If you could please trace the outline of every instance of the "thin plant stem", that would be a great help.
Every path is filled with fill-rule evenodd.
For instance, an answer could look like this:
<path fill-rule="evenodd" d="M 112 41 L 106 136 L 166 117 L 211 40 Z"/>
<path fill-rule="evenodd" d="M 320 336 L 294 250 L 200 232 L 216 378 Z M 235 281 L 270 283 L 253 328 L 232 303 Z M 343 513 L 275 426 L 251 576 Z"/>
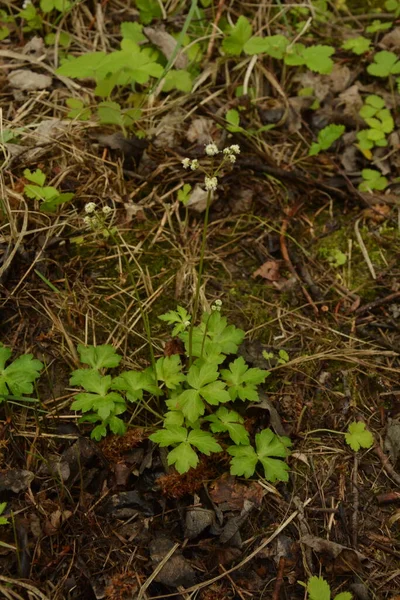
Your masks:
<path fill-rule="evenodd" d="M 203 272 L 205 251 L 207 239 L 207 234 L 209 219 L 209 214 L 212 195 L 212 191 L 208 191 L 206 208 L 204 220 L 202 239 L 197 279 L 196 286 L 194 303 L 191 322 L 189 330 L 189 365 L 192 361 L 192 352 L 193 330 L 199 306 L 200 291 Z"/>

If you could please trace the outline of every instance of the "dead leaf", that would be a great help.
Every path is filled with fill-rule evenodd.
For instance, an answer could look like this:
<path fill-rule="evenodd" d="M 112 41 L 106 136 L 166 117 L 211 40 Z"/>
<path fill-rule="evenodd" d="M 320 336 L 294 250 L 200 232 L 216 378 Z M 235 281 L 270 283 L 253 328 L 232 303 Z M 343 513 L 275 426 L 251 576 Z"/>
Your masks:
<path fill-rule="evenodd" d="M 382 39 L 379 43 L 378 46 L 384 49 L 389 50 L 400 50 L 400 27 L 396 27 L 384 35 Z"/>
<path fill-rule="evenodd" d="M 351 80 L 352 74 L 349 68 L 345 65 L 339 63 L 335 63 L 331 73 L 328 76 L 330 84 L 331 90 L 336 94 L 345 90 L 348 86 Z"/>
<path fill-rule="evenodd" d="M 281 277 L 279 271 L 282 261 L 272 260 L 268 260 L 258 269 L 252 274 L 253 278 L 259 276 L 269 281 L 278 281 Z"/>
<path fill-rule="evenodd" d="M 206 144 L 215 138 L 215 125 L 213 120 L 204 117 L 194 118 L 190 125 L 186 135 L 187 140 L 193 143 L 202 144 Z"/>
<path fill-rule="evenodd" d="M 38 58 L 45 53 L 45 47 L 43 37 L 35 36 L 27 42 L 23 48 L 22 51 L 23 54 Z"/>
<path fill-rule="evenodd" d="M 376 223 L 380 223 L 386 220 L 389 216 L 391 212 L 391 207 L 386 204 L 376 204 L 373 209 L 371 208 L 367 208 L 362 211 L 363 217 Z"/>
<path fill-rule="evenodd" d="M 0 472 L 0 492 L 7 491 L 11 491 L 16 494 L 26 490 L 29 487 L 35 476 L 33 472 L 27 470 L 17 469 L 9 469 L 11 470 Z"/>
<path fill-rule="evenodd" d="M 175 587 L 182 585 L 187 587 L 193 585 L 196 580 L 196 575 L 194 570 L 188 562 L 177 549 L 168 560 L 159 573 L 156 575 L 155 580 L 165 585 Z M 150 556 L 155 568 L 172 549 L 174 546 L 173 542 L 165 536 L 161 535 L 153 539 L 149 544 Z"/>
<path fill-rule="evenodd" d="M 248 485 L 237 481 L 235 477 L 228 474 L 225 474 L 216 480 L 210 487 L 209 495 L 212 501 L 218 505 L 219 509 L 223 511 L 230 510 L 243 510 L 245 501 L 250 501 L 255 507 L 260 508 L 264 494 L 263 488 L 256 482 L 252 482 Z"/>
<path fill-rule="evenodd" d="M 57 533 L 64 522 L 72 516 L 72 511 L 66 510 L 62 511 L 58 509 L 51 514 L 49 519 L 47 519 L 44 525 L 44 531 L 46 535 L 53 535 Z"/>
<path fill-rule="evenodd" d="M 327 569 L 333 571 L 337 574 L 342 574 L 350 572 L 355 572 L 359 573 L 362 569 L 362 561 L 368 560 L 366 556 L 358 552 L 353 549 L 331 541 L 308 534 L 301 537 L 300 542 L 305 545 L 311 548 L 317 553 L 322 554 L 321 558 L 322 562 L 328 561 L 326 564 Z"/>
<path fill-rule="evenodd" d="M 33 91 L 47 89 L 52 85 L 52 79 L 50 76 L 37 73 L 28 69 L 19 69 L 12 72 L 8 75 L 8 81 L 12 87 L 24 91 Z"/>
<path fill-rule="evenodd" d="M 142 30 L 151 43 L 158 47 L 167 59 L 169 61 L 174 52 L 177 45 L 177 41 L 173 36 L 166 32 L 164 28 L 146 27 Z M 188 64 L 188 60 L 187 55 L 179 51 L 174 62 L 174 66 L 178 69 L 185 69 Z"/>
<path fill-rule="evenodd" d="M 254 193 L 252 189 L 240 187 L 230 200 L 229 204 L 232 215 L 239 214 L 248 213 L 251 207 L 253 201 Z"/>
<path fill-rule="evenodd" d="M 400 419 L 388 419 L 388 425 L 384 442 L 384 449 L 390 456 L 393 466 L 395 466 L 400 455 Z"/>
<path fill-rule="evenodd" d="M 260 401 L 252 404 L 247 409 L 250 416 L 253 410 L 256 412 L 261 409 L 269 411 L 269 416 L 270 424 L 277 435 L 286 436 L 286 432 L 282 424 L 282 422 L 278 412 L 271 402 L 269 400 L 265 393 L 261 392 L 260 395 Z"/>
<path fill-rule="evenodd" d="M 339 106 L 343 107 L 343 114 L 350 117 L 354 119 L 358 122 L 360 120 L 359 111 L 363 105 L 363 101 L 357 84 L 354 84 L 340 93 L 338 97 L 339 101 Z"/>
<path fill-rule="evenodd" d="M 71 126 L 71 121 L 63 121 L 59 119 L 50 119 L 41 121 L 34 131 L 25 139 L 32 139 L 36 146 L 44 146 L 54 141 L 60 137 L 65 133 L 65 130 Z"/>
<path fill-rule="evenodd" d="M 207 204 L 208 192 L 203 189 L 197 184 L 191 193 L 187 205 L 187 207 L 196 212 L 201 213 L 205 211 Z"/>
<path fill-rule="evenodd" d="M 190 539 L 197 537 L 200 533 L 213 524 L 215 520 L 215 513 L 211 510 L 206 509 L 199 507 L 188 507 L 186 512 L 185 523 L 185 530 L 184 537 Z"/>

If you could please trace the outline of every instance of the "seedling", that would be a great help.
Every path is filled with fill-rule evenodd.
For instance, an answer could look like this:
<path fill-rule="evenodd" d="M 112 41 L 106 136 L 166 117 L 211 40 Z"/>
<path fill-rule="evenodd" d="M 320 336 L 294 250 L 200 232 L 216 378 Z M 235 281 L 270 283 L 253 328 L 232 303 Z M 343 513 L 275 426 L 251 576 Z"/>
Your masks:
<path fill-rule="evenodd" d="M 373 190 L 383 191 L 388 185 L 388 179 L 382 175 L 379 171 L 372 169 L 364 169 L 361 173 L 363 180 L 359 185 L 358 189 L 363 192 L 369 192 Z"/>
<path fill-rule="evenodd" d="M 331 590 L 329 585 L 327 581 L 321 577 L 313 576 L 308 580 L 307 587 L 303 582 L 298 582 L 304 587 L 306 587 L 308 600 L 331 600 Z M 335 596 L 333 600 L 352 600 L 353 596 L 350 592 L 342 592 Z"/>
<path fill-rule="evenodd" d="M 351 38 L 345 41 L 342 45 L 343 49 L 352 51 L 355 55 L 362 55 L 370 50 L 371 40 L 362 36 Z"/>
<path fill-rule="evenodd" d="M 89 120 L 91 116 L 91 112 L 89 108 L 85 106 L 84 102 L 78 98 L 69 98 L 66 100 L 66 104 L 70 110 L 67 115 L 68 118 L 77 120 L 81 121 L 85 121 Z"/>
<path fill-rule="evenodd" d="M 9 523 L 8 519 L 2 516 L 1 516 L 4 512 L 7 505 L 6 501 L 2 503 L 0 503 L 0 525 L 6 525 Z"/>
<path fill-rule="evenodd" d="M 313 143 L 310 148 L 309 152 L 309 156 L 313 156 L 318 154 L 322 151 L 327 150 L 332 146 L 332 144 L 342 136 L 346 128 L 342 125 L 331 124 L 321 130 L 318 134 L 318 142 Z"/>
<path fill-rule="evenodd" d="M 361 131 L 357 134 L 358 146 L 365 154 L 375 146 L 383 147 L 387 145 L 386 135 L 392 132 L 394 128 L 394 122 L 389 110 L 385 108 L 385 104 L 384 99 L 376 95 L 369 95 L 365 100 L 365 102 L 359 113 L 371 129 Z"/>
<path fill-rule="evenodd" d="M 41 10 L 45 13 L 49 13 L 53 10 L 57 10 L 59 12 L 64 14 L 66 12 L 72 7 L 72 3 L 68 0 L 40 0 L 40 6 Z"/>
<path fill-rule="evenodd" d="M 400 74 L 400 61 L 395 53 L 388 51 L 379 51 L 374 56 L 374 62 L 367 67 L 367 71 L 372 75 L 379 77 L 388 77 L 391 75 L 396 75 Z"/>
<path fill-rule="evenodd" d="M 0 403 L 6 399 L 10 394 L 14 396 L 20 397 L 26 394 L 29 395 L 33 392 L 33 385 L 40 375 L 43 365 L 39 360 L 33 358 L 33 354 L 25 354 L 16 359 L 6 367 L 7 361 L 11 358 L 12 354 L 11 350 L 3 346 L 0 346 Z"/>
<path fill-rule="evenodd" d="M 45 186 L 46 176 L 40 169 L 37 169 L 33 172 L 26 168 L 23 173 L 25 178 L 30 182 L 32 182 L 24 186 L 24 192 L 28 198 L 38 200 L 41 202 L 39 207 L 42 211 L 51 213 L 56 211 L 58 206 L 70 201 L 74 197 L 74 193 L 60 193 L 54 186 Z"/>
<path fill-rule="evenodd" d="M 372 447 L 374 441 L 372 433 L 366 429 L 364 422 L 353 422 L 348 426 L 348 431 L 345 435 L 345 440 L 348 445 L 356 452 L 361 448 L 368 448 Z"/>

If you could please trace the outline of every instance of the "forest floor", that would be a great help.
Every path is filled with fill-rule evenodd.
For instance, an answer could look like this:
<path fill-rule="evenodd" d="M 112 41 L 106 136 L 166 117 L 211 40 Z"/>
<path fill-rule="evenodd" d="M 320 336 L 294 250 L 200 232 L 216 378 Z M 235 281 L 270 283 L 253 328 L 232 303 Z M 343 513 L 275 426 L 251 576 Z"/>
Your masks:
<path fill-rule="evenodd" d="M 153 600 L 167 598 L 208 600 L 285 599 L 338 600 L 400 599 L 400 173 L 399 168 L 400 2 L 309 2 L 302 3 L 150 0 L 86 2 L 36 1 L 21 7 L 7 0 L 0 9 L 0 148 L 1 180 L 0 295 L 1 304 L 0 395 L 0 597 L 9 600 Z M 220 172 L 210 209 L 198 311 L 208 311 L 220 299 L 226 320 L 246 333 L 237 353 L 251 366 L 271 373 L 259 389 L 260 401 L 248 405 L 243 420 L 251 439 L 264 428 L 291 439 L 288 482 L 269 480 L 259 468 L 251 478 L 229 474 L 229 454 L 201 454 L 197 466 L 182 474 L 167 464 L 165 450 L 149 440 L 166 408 L 147 400 L 129 406 L 122 416 L 126 433 L 91 437 L 94 426 L 71 408 L 79 386 L 70 384 L 71 372 L 81 367 L 78 345 L 112 345 L 121 354 L 124 369 L 141 370 L 152 364 L 143 317 L 150 327 L 153 356 L 182 354 L 180 343 L 159 316 L 180 306 L 194 310 L 207 196 L 201 167 L 211 173 L 215 159 L 204 153 L 206 144 L 241 147 L 235 163 Z M 23 377 L 38 359 L 43 366 L 30 391 L 16 395 L 5 362 L 31 353 L 32 357 L 14 367 Z M 353 422 L 364 423 L 374 442 L 356 451 L 346 443 L 345 434 Z M 304 589 L 311 576 L 321 576 L 331 586 L 318 596 Z M 199 160 L 200 169 L 183 169 L 183 159 Z"/>

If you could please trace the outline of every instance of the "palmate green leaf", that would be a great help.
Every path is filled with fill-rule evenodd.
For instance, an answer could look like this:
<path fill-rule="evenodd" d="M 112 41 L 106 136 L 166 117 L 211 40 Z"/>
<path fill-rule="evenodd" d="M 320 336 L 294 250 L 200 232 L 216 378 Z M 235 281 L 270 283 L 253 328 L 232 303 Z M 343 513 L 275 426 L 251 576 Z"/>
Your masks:
<path fill-rule="evenodd" d="M 31 394 L 33 391 L 33 384 L 40 375 L 40 372 L 43 368 L 43 363 L 36 359 L 34 359 L 32 354 L 26 354 L 21 356 L 12 362 L 9 366 L 5 367 L 5 363 L 11 357 L 11 352 L 8 348 L 0 347 L 0 396 L 8 395 L 10 393 L 15 396 L 20 396 L 24 394 Z"/>
<path fill-rule="evenodd" d="M 197 390 L 208 384 L 217 380 L 219 376 L 218 371 L 216 365 L 208 364 L 202 364 L 200 367 L 196 364 L 192 364 L 187 374 L 187 381 L 189 385 L 193 388 Z"/>
<path fill-rule="evenodd" d="M 91 410 L 96 412 L 102 420 L 106 420 L 112 412 L 114 414 L 125 411 L 125 403 L 122 397 L 114 391 L 104 395 L 93 393 L 88 393 L 84 392 L 76 395 L 74 401 L 71 406 L 72 409 L 78 411 L 87 412 Z"/>
<path fill-rule="evenodd" d="M 396 75 L 400 73 L 400 61 L 395 53 L 387 51 L 379 51 L 374 56 L 374 62 L 367 67 L 367 70 L 369 74 L 379 77 L 387 77 L 390 75 Z"/>
<path fill-rule="evenodd" d="M 209 313 L 204 313 L 202 320 L 202 329 L 207 330 L 207 336 L 215 343 L 219 344 L 221 347 L 221 352 L 225 354 L 235 354 L 244 337 L 245 333 L 233 325 L 228 325 L 226 317 L 223 317 L 219 311 L 213 311 L 210 317 Z"/>
<path fill-rule="evenodd" d="M 168 465 L 175 465 L 176 470 L 181 474 L 185 473 L 192 468 L 196 467 L 199 461 L 198 456 L 189 443 L 185 442 L 180 444 L 175 448 L 168 453 L 167 459 Z"/>
<path fill-rule="evenodd" d="M 34 172 L 29 170 L 30 169 L 25 169 L 23 172 L 24 177 L 33 183 L 41 187 L 44 185 L 46 179 L 46 175 L 40 170 L 42 169 L 36 169 Z"/>
<path fill-rule="evenodd" d="M 249 442 L 249 435 L 242 423 L 244 422 L 243 418 L 236 412 L 232 410 L 229 410 L 225 407 L 220 407 L 215 413 L 205 418 L 205 419 L 211 423 L 210 428 L 213 433 L 228 432 L 231 439 L 237 445 L 247 445 Z"/>
<path fill-rule="evenodd" d="M 223 50 L 228 54 L 233 55 L 240 55 L 242 52 L 246 43 L 250 38 L 252 34 L 252 27 L 248 20 L 244 16 L 240 16 L 238 20 L 228 36 L 223 40 L 222 45 Z"/>
<path fill-rule="evenodd" d="M 154 376 L 150 368 L 140 372 L 138 371 L 126 371 L 112 380 L 112 389 L 120 391 L 125 391 L 127 399 L 132 402 L 136 402 L 143 399 L 143 392 L 146 391 L 153 395 L 159 395 L 162 393 L 160 389 L 156 384 Z"/>
<path fill-rule="evenodd" d="M 111 385 L 112 379 L 110 375 L 102 376 L 97 369 L 80 369 L 72 372 L 70 379 L 70 385 L 83 387 L 87 391 L 102 395 L 105 395 L 109 390 Z"/>
<path fill-rule="evenodd" d="M 66 100 L 66 104 L 70 110 L 67 115 L 67 118 L 74 119 L 82 121 L 86 121 L 90 119 L 91 115 L 91 112 L 89 108 L 85 106 L 84 102 L 80 99 L 71 97 Z"/>
<path fill-rule="evenodd" d="M 171 410 L 164 414 L 164 428 L 168 428 L 172 425 L 182 426 L 184 423 L 185 419 L 183 414 L 182 411 L 178 410 Z"/>
<path fill-rule="evenodd" d="M 59 75 L 75 78 L 91 78 L 96 79 L 99 73 L 102 74 L 102 65 L 107 58 L 107 54 L 104 52 L 93 52 L 84 54 L 78 57 L 68 57 L 57 70 L 56 73 Z M 107 75 L 107 71 L 99 77 L 102 78 Z"/>
<path fill-rule="evenodd" d="M 321 577 L 314 576 L 309 579 L 307 586 L 307 591 L 309 596 L 309 600 L 330 600 L 331 592 L 329 584 Z"/>
<path fill-rule="evenodd" d="M 161 320 L 166 322 L 170 325 L 174 325 L 174 329 L 172 331 L 172 335 L 175 336 L 184 331 L 190 324 L 191 316 L 184 307 L 178 306 L 176 310 L 172 310 L 158 317 Z M 189 184 L 189 192 L 191 188 Z"/>
<path fill-rule="evenodd" d="M 335 48 L 331 46 L 316 45 L 305 48 L 302 54 L 304 59 L 304 64 L 311 70 L 321 74 L 327 74 L 331 73 L 334 64 L 332 59 L 329 57 L 335 52 Z"/>
<path fill-rule="evenodd" d="M 123 126 L 123 117 L 121 107 L 118 103 L 111 101 L 105 101 L 99 103 L 97 109 L 98 116 L 101 123 L 106 124 L 114 124 L 119 126 Z"/>
<path fill-rule="evenodd" d="M 190 421 L 196 421 L 199 417 L 203 415 L 205 411 L 205 404 L 200 395 L 200 391 L 193 389 L 189 389 L 184 391 L 180 394 L 176 400 L 176 405 L 182 412 L 186 418 Z"/>
<path fill-rule="evenodd" d="M 199 391 L 201 395 L 209 404 L 213 405 L 217 405 L 221 403 L 225 403 L 230 401 L 231 399 L 229 392 L 226 389 L 226 384 L 221 381 L 215 381 L 201 388 Z"/>
<path fill-rule="evenodd" d="M 351 38 L 345 41 L 342 45 L 343 49 L 352 51 L 355 55 L 361 55 L 369 51 L 371 43 L 371 40 L 362 36 L 356 36 L 358 37 Z"/>
<path fill-rule="evenodd" d="M 187 440 L 187 429 L 181 426 L 175 425 L 170 425 L 164 429 L 161 429 L 149 436 L 149 439 L 154 442 L 159 444 L 161 447 L 165 447 L 177 444 L 183 442 Z"/>
<path fill-rule="evenodd" d="M 387 187 L 388 181 L 386 177 L 382 176 L 380 172 L 374 169 L 363 169 L 361 173 L 364 180 L 358 187 L 359 190 L 365 192 L 372 190 L 378 190 L 382 191 Z"/>
<path fill-rule="evenodd" d="M 251 55 L 264 53 L 276 59 L 282 59 L 290 42 L 285 36 L 279 34 L 266 37 L 260 37 L 254 36 L 249 39 L 244 46 L 245 53 Z"/>
<path fill-rule="evenodd" d="M 232 475 L 243 476 L 247 478 L 251 477 L 254 474 L 258 460 L 258 457 L 253 447 L 249 445 L 244 446 L 230 446 L 227 450 L 230 455 L 234 457 L 231 461 L 231 467 L 230 472 Z"/>
<path fill-rule="evenodd" d="M 345 131 L 345 127 L 342 125 L 331 124 L 321 130 L 318 135 L 318 144 L 313 143 L 308 154 L 311 156 L 318 154 L 320 151 L 329 149 L 334 142 L 342 136 Z"/>
<path fill-rule="evenodd" d="M 109 368 L 113 368 L 118 366 L 123 356 L 118 355 L 116 350 L 112 345 L 86 346 L 79 344 L 77 348 L 81 362 L 88 365 L 94 369 Z"/>
<path fill-rule="evenodd" d="M 291 443 L 289 438 L 279 437 L 273 433 L 270 429 L 266 429 L 255 436 L 256 450 L 251 446 L 232 446 L 228 448 L 228 452 L 234 457 L 231 463 L 231 473 L 234 475 L 243 475 L 247 478 L 254 474 L 258 460 L 262 463 L 266 479 L 273 483 L 277 481 L 288 481 L 288 465 L 278 458 L 285 458 L 288 454 L 287 448 Z"/>
<path fill-rule="evenodd" d="M 371 448 L 374 442 L 373 436 L 371 432 L 367 430 L 365 424 L 362 422 L 353 422 L 348 426 L 348 431 L 345 435 L 345 440 L 348 445 L 356 452 L 361 448 Z"/>
<path fill-rule="evenodd" d="M 143 41 L 147 41 L 146 36 L 142 32 L 143 26 L 137 22 L 133 21 L 125 22 L 121 23 L 121 33 L 123 38 L 131 40 L 136 43 L 139 43 Z"/>
<path fill-rule="evenodd" d="M 225 369 L 221 370 L 221 375 L 228 385 L 228 389 L 231 400 L 235 400 L 238 398 L 242 400 L 258 401 L 259 397 L 257 391 L 257 386 L 262 383 L 263 383 L 270 373 L 268 371 L 255 368 L 249 368 L 241 356 L 229 365 L 229 370 Z"/>
<path fill-rule="evenodd" d="M 190 431 L 187 439 L 190 444 L 196 447 L 199 451 L 208 456 L 212 453 L 219 452 L 223 451 L 221 447 L 215 439 L 209 432 L 203 431 L 199 429 L 195 429 Z"/>
<path fill-rule="evenodd" d="M 183 69 L 178 70 L 174 69 L 170 69 L 166 75 L 164 84 L 162 88 L 164 92 L 168 92 L 175 89 L 184 92 L 188 93 L 191 91 L 193 82 L 192 81 L 192 77 L 189 72 Z"/>
<path fill-rule="evenodd" d="M 65 193 L 57 194 L 56 196 L 42 202 L 40 206 L 40 211 L 52 213 L 56 212 L 58 206 L 62 205 L 70 201 L 74 197 L 74 193 Z M 45 190 L 48 188 L 43 188 L 41 189 Z"/>
<path fill-rule="evenodd" d="M 182 382 L 186 379 L 182 371 L 182 366 L 181 361 L 179 355 L 173 355 L 169 357 L 168 356 L 159 358 L 156 363 L 157 380 L 164 382 L 167 388 L 171 389 L 175 389 Z"/>
<path fill-rule="evenodd" d="M 135 0 L 138 9 L 140 13 L 140 20 L 142 24 L 146 25 L 150 23 L 154 19 L 158 19 L 162 18 L 162 13 L 159 1 L 157 0 Z"/>

